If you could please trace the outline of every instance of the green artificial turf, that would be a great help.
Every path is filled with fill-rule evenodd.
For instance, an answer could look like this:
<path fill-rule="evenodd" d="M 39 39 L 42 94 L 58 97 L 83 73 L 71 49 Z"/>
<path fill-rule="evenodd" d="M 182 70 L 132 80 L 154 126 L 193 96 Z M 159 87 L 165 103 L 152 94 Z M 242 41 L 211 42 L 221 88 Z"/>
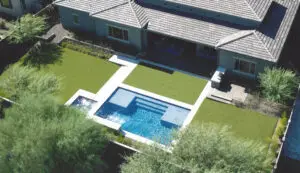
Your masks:
<path fill-rule="evenodd" d="M 207 82 L 206 80 L 202 79 L 182 73 L 178 72 L 168 72 L 144 66 L 145 65 L 138 65 L 136 68 L 125 81 L 126 84 L 152 92 L 184 102 L 191 104 L 194 104 L 197 99 L 205 86 Z"/>
<path fill-rule="evenodd" d="M 210 100 L 206 99 L 202 104 L 195 116 L 192 122 L 193 124 L 197 123 L 206 122 L 211 122 L 223 125 L 227 125 L 231 126 L 231 129 L 237 136 L 254 140 L 258 140 L 263 142 L 267 142 L 267 138 L 269 137 L 271 138 L 273 134 L 278 118 L 267 116 L 250 110 L 238 108 L 232 105 L 225 104 Z"/>
<path fill-rule="evenodd" d="M 64 102 L 68 100 L 78 89 L 83 89 L 95 93 L 102 87 L 105 83 L 116 71 L 120 67 L 106 60 L 101 59 L 85 54 L 68 49 L 64 48 L 62 54 L 61 59 L 57 63 L 48 65 L 43 68 L 50 71 L 54 73 L 58 76 L 62 78 L 62 89 L 59 95 L 60 99 Z"/>

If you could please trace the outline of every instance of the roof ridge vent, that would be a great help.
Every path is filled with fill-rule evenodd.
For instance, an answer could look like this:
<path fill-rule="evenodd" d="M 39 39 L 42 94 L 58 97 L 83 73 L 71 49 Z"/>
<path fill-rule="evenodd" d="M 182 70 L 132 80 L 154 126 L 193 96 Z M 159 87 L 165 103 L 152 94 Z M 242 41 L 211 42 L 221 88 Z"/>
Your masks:
<path fill-rule="evenodd" d="M 219 41 L 215 46 L 215 48 L 217 48 L 229 43 L 233 42 L 240 39 L 248 36 L 253 34 L 254 32 L 254 30 L 243 30 L 225 37 L 219 40 Z"/>

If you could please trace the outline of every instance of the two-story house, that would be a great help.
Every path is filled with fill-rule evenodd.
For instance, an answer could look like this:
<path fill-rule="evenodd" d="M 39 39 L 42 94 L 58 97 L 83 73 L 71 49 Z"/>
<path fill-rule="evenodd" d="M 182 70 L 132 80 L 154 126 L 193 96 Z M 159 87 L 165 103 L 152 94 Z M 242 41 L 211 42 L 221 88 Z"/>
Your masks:
<path fill-rule="evenodd" d="M 55 3 L 59 9 L 61 21 L 64 27 L 83 31 L 92 32 L 99 36 L 104 37 L 118 41 L 122 43 L 132 45 L 141 52 L 150 49 L 156 50 L 164 49 L 175 55 L 180 55 L 182 52 L 187 51 L 197 57 L 202 58 L 215 58 L 218 66 L 221 66 L 234 73 L 246 76 L 256 77 L 258 73 L 263 71 L 266 66 L 275 66 L 279 59 L 295 17 L 299 7 L 299 0 L 57 0 Z"/>

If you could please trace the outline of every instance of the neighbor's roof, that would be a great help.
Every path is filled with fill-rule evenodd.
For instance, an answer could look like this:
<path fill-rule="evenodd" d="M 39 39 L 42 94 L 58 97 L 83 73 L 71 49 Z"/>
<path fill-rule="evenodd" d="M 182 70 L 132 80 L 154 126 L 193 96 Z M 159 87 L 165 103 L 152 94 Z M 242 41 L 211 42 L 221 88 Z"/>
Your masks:
<path fill-rule="evenodd" d="M 233 15 L 244 16 L 248 18 L 264 19 L 258 29 L 237 25 L 232 23 L 219 21 L 214 19 L 203 17 L 197 17 L 186 13 L 153 6 L 144 5 L 141 1 L 127 0 L 57 0 L 56 4 L 62 6 L 88 12 L 91 16 L 114 22 L 139 28 L 147 27 L 149 31 L 155 32 L 190 41 L 204 44 L 216 47 L 216 48 L 250 56 L 260 59 L 277 62 L 282 51 L 292 24 L 299 6 L 299 0 L 215 0 L 176 0 L 176 2 L 208 9 L 214 11 L 218 11 Z M 245 9 L 244 4 L 252 13 Z M 166 0 L 171 2 L 175 2 L 175 0 Z"/>
<path fill-rule="evenodd" d="M 272 1 L 273 0 L 165 0 L 166 2 L 170 2 L 183 5 L 199 8 L 211 11 L 213 11 L 230 15 L 234 16 L 238 16 L 242 18 L 258 21 L 261 21 L 266 13 Z"/>

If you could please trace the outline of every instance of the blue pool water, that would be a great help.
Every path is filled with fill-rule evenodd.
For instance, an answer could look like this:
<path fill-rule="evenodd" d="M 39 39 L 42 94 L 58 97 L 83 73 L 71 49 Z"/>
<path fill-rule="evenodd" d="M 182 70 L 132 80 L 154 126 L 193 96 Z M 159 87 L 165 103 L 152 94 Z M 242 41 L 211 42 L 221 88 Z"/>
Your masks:
<path fill-rule="evenodd" d="M 166 144 L 170 143 L 172 135 L 173 130 L 179 128 L 182 124 L 186 118 L 190 110 L 171 104 L 137 93 L 121 88 L 117 88 L 116 90 L 104 104 L 97 110 L 96 115 L 114 122 L 121 124 L 121 129 L 140 136 L 144 137 L 148 139 L 157 141 L 161 143 Z"/>

